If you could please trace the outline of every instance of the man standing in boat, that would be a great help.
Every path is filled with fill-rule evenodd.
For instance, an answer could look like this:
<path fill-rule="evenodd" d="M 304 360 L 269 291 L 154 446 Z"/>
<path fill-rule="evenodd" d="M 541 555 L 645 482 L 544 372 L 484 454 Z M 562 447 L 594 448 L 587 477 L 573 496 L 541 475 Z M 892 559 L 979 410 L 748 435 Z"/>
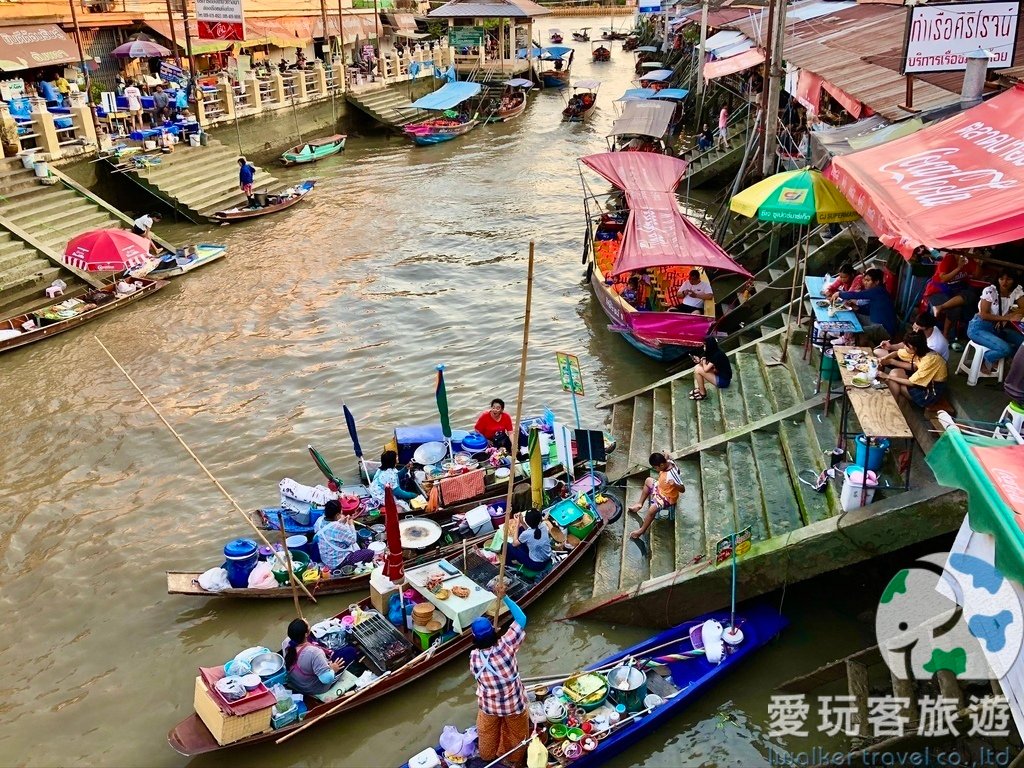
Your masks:
<path fill-rule="evenodd" d="M 526 616 L 518 605 L 498 586 L 495 590 L 503 599 L 513 618 L 513 623 L 500 639 L 488 618 L 479 616 L 471 625 L 474 647 L 470 655 L 470 670 L 477 684 L 478 713 L 477 717 L 478 751 L 481 759 L 488 763 L 502 757 L 508 765 L 517 766 L 522 764 L 526 740 L 529 735 L 529 718 L 526 691 L 518 670 L 517 653 L 525 638 Z"/>
<path fill-rule="evenodd" d="M 239 169 L 239 183 L 241 191 L 245 194 L 250 207 L 255 207 L 253 196 L 253 186 L 256 170 L 255 166 L 248 162 L 245 157 L 238 158 Z"/>

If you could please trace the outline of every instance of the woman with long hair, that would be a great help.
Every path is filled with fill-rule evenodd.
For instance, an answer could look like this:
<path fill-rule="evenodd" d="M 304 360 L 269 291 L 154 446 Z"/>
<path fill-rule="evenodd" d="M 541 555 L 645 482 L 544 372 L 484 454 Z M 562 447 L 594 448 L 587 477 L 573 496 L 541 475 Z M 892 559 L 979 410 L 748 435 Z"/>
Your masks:
<path fill-rule="evenodd" d="M 546 570 L 552 563 L 552 548 L 548 526 L 544 523 L 542 511 L 532 507 L 522 518 L 518 512 L 513 519 L 513 527 L 507 553 L 509 559 L 522 565 L 532 571 L 538 572 Z"/>
<path fill-rule="evenodd" d="M 328 659 L 326 651 L 311 639 L 309 625 L 304 619 L 296 618 L 290 623 L 287 631 L 288 637 L 283 646 L 288 685 L 294 691 L 314 696 L 321 696 L 330 691 L 345 663 L 342 659 L 334 661 Z"/>
<path fill-rule="evenodd" d="M 1016 274 L 1004 268 L 999 274 L 995 282 L 983 290 L 978 306 L 978 311 L 968 324 L 967 333 L 969 339 L 986 348 L 982 373 L 990 374 L 1001 360 L 1012 356 L 1024 341 L 1024 337 L 1014 324 L 1024 318 L 1024 291 Z"/>

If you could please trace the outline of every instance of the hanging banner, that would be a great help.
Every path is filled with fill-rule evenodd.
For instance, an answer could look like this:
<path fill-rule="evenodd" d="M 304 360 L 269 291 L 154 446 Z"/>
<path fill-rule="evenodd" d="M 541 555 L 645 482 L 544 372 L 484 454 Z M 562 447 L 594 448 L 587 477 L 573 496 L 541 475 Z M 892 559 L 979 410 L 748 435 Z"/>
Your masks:
<path fill-rule="evenodd" d="M 909 7 L 905 40 L 905 53 L 903 75 L 947 71 L 962 71 L 966 69 L 967 55 L 980 49 L 985 50 L 989 56 L 988 69 L 1012 67 L 1017 39 L 1017 28 L 1020 2 L 999 1 L 916 5 Z"/>
<path fill-rule="evenodd" d="M 205 40 L 241 41 L 245 39 L 245 26 L 241 0 L 196 0 L 196 15 L 198 27 L 198 38 Z"/>
<path fill-rule="evenodd" d="M 730 559 L 733 554 L 733 540 L 735 537 L 735 556 L 740 557 L 750 550 L 752 543 L 752 528 L 749 526 L 734 534 L 725 537 L 717 542 L 715 549 L 716 554 L 715 563 L 720 564 Z"/>
<path fill-rule="evenodd" d="M 186 72 L 182 69 L 169 62 L 161 61 L 159 70 L 161 79 L 169 83 L 174 83 L 182 87 L 187 86 L 188 78 Z"/>

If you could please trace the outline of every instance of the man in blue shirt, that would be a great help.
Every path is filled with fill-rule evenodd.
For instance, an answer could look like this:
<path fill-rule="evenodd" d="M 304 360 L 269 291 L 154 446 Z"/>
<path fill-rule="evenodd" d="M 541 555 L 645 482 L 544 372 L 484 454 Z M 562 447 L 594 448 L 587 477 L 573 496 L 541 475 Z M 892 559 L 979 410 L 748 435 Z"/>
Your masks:
<path fill-rule="evenodd" d="M 246 196 L 250 207 L 255 207 L 253 196 L 253 185 L 256 169 L 252 164 L 247 161 L 245 157 L 238 158 L 239 169 L 239 180 L 240 188 Z"/>
<path fill-rule="evenodd" d="M 855 291 L 841 291 L 837 294 L 844 300 L 849 300 L 867 302 L 866 306 L 861 306 L 858 313 L 866 340 L 875 345 L 887 338 L 891 338 L 897 330 L 897 315 L 892 299 L 884 285 L 884 276 L 881 269 L 874 268 L 866 271 L 863 277 L 863 290 Z"/>

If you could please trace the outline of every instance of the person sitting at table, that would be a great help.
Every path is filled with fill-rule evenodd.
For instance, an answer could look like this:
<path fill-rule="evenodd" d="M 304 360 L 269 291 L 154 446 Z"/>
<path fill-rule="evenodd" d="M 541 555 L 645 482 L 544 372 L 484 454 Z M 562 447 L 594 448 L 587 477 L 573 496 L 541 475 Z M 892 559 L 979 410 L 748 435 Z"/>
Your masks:
<path fill-rule="evenodd" d="M 1024 291 L 1016 274 L 1005 268 L 1000 271 L 996 282 L 983 289 L 978 306 L 978 311 L 968 324 L 967 335 L 970 340 L 986 348 L 981 373 L 987 375 L 993 372 L 999 361 L 1014 354 L 1024 341 L 1024 336 L 1015 325 L 1024 318 Z"/>
<path fill-rule="evenodd" d="M 863 290 L 842 290 L 838 292 L 839 297 L 846 301 L 866 301 L 866 306 L 860 307 L 857 314 L 862 326 L 864 335 L 867 341 L 876 342 L 894 335 L 897 329 L 897 317 L 892 298 L 884 285 L 884 276 L 881 269 L 873 268 L 866 271 L 863 277 Z M 849 345 L 852 339 L 845 337 L 833 342 L 838 345 Z"/>
<path fill-rule="evenodd" d="M 934 273 L 924 289 L 923 300 L 935 317 L 943 321 L 943 333 L 948 338 L 953 338 L 956 327 L 962 318 L 963 307 L 968 305 L 975 294 L 968 279 L 977 272 L 977 263 L 964 254 L 955 254 L 947 251 L 936 265 Z"/>
<path fill-rule="evenodd" d="M 408 501 L 417 497 L 418 494 L 407 491 L 401 486 L 408 474 L 408 467 L 398 468 L 398 453 L 392 450 L 386 450 L 381 454 L 379 467 L 369 485 L 370 497 L 383 507 L 385 496 L 385 486 L 390 485 L 397 505 L 401 508 L 409 510 Z"/>
<path fill-rule="evenodd" d="M 823 288 L 823 297 L 830 299 L 837 293 L 842 290 L 848 290 L 853 291 L 862 290 L 863 286 L 862 276 L 856 271 L 851 262 L 844 262 L 839 268 L 837 278 Z"/>
<path fill-rule="evenodd" d="M 170 98 L 161 85 L 157 85 L 153 93 L 154 108 L 152 115 L 152 123 L 155 127 L 170 116 Z"/>
<path fill-rule="evenodd" d="M 912 325 L 912 330 L 921 334 L 925 337 L 928 348 L 938 354 L 948 362 L 949 350 L 948 342 L 942 333 L 936 326 L 936 320 L 933 314 L 927 311 L 921 313 Z M 882 342 L 873 352 L 882 364 L 893 365 L 909 371 L 914 369 L 909 365 L 912 361 L 903 343 L 894 343 L 887 340 Z"/>
<path fill-rule="evenodd" d="M 287 639 L 282 644 L 288 687 L 296 692 L 316 697 L 326 702 L 337 696 L 330 695 L 340 673 L 344 668 L 352 652 L 342 648 L 339 652 L 329 652 L 316 642 L 311 634 L 309 625 L 303 618 L 296 618 L 288 624 Z M 339 656 L 335 660 L 330 656 Z"/>
<path fill-rule="evenodd" d="M 342 515 L 339 500 L 331 499 L 325 503 L 323 516 L 318 519 L 314 527 L 314 537 L 320 556 L 320 562 L 333 570 L 346 565 L 354 565 L 372 561 L 375 556 L 371 549 L 360 549 L 357 544 L 358 538 L 353 522 L 355 516 Z"/>
<path fill-rule="evenodd" d="M 904 339 L 904 347 L 911 356 L 917 360 L 915 371 L 908 376 L 906 371 L 898 368 L 891 373 L 879 372 L 878 379 L 885 382 L 894 396 L 907 398 L 920 407 L 925 408 L 934 404 L 944 398 L 947 386 L 948 370 L 945 360 L 939 355 L 928 348 L 923 334 L 916 332 L 908 332 Z"/>
<path fill-rule="evenodd" d="M 532 507 L 524 516 L 516 512 L 511 522 L 511 536 L 507 550 L 507 555 L 510 560 L 517 563 L 534 572 L 542 572 L 550 566 L 552 561 L 552 548 L 549 529 L 543 518 L 542 511 Z"/>
<path fill-rule="evenodd" d="M 714 297 L 709 281 L 701 279 L 701 274 L 696 268 L 689 271 L 688 280 L 682 283 L 677 291 L 677 295 L 680 299 L 680 303 L 669 310 L 674 312 L 693 313 L 703 314 L 706 300 Z"/>

